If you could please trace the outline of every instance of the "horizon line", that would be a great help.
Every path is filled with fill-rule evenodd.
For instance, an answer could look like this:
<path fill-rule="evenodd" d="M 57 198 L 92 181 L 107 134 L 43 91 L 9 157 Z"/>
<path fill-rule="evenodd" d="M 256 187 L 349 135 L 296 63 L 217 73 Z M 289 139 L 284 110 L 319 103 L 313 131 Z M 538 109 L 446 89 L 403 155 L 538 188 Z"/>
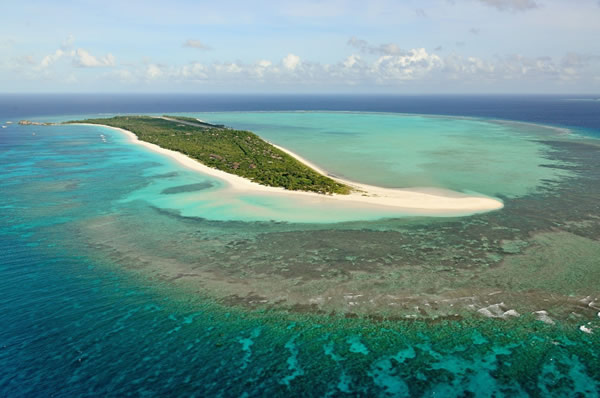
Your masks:
<path fill-rule="evenodd" d="M 590 93 L 543 93 L 537 92 L 519 93 L 521 92 L 509 93 L 492 92 L 486 93 L 463 93 L 459 92 L 447 93 L 400 93 L 378 92 L 369 93 L 363 92 L 356 93 L 340 92 L 257 92 L 205 92 L 201 93 L 181 92 L 146 92 L 142 91 L 114 92 L 105 91 L 97 92 L 92 91 L 86 92 L 81 92 L 58 91 L 54 92 L 0 92 L 0 96 L 17 95 L 176 95 L 199 96 L 229 96 L 233 95 L 240 96 L 336 96 L 394 96 L 398 97 L 405 96 L 420 96 L 424 97 L 431 96 L 578 96 L 593 97 L 600 96 L 600 92 L 594 94 Z"/>

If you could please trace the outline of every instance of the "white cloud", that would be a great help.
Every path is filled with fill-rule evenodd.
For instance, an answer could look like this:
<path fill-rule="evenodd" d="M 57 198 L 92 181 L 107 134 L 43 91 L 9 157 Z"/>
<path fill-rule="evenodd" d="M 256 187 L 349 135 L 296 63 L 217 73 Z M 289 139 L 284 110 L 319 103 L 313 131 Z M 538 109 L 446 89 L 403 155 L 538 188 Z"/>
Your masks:
<path fill-rule="evenodd" d="M 349 56 L 343 61 L 344 68 L 351 68 L 355 66 L 360 64 L 361 59 L 360 56 L 354 54 Z"/>
<path fill-rule="evenodd" d="M 109 53 L 102 57 L 97 57 L 92 55 L 84 49 L 79 48 L 72 53 L 73 57 L 73 61 L 74 65 L 81 67 L 109 67 L 115 65 L 115 57 Z"/>
<path fill-rule="evenodd" d="M 401 50 L 394 44 L 373 45 L 363 40 L 352 38 L 348 43 L 358 51 L 330 63 L 310 62 L 290 53 L 278 61 L 259 59 L 250 63 L 237 62 L 191 63 L 180 65 L 165 65 L 149 59 L 136 64 L 123 64 L 100 74 L 78 74 L 71 66 L 95 68 L 115 66 L 116 62 L 112 55 L 96 56 L 83 49 L 63 50 L 72 40 L 65 41 L 63 47 L 37 61 L 32 57 L 18 57 L 4 59 L 3 66 L 29 80 L 50 79 L 60 82 L 77 78 L 83 85 L 87 79 L 158 88 L 178 86 L 185 88 L 198 87 L 255 89 L 260 87 L 272 90 L 287 89 L 291 87 L 320 91 L 359 87 L 365 91 L 408 87 L 416 91 L 426 87 L 442 87 L 443 91 L 460 90 L 464 87 L 478 88 L 531 87 L 556 87 L 569 81 L 569 87 L 583 87 L 586 81 L 596 84 L 600 62 L 600 57 L 577 53 L 568 53 L 563 57 L 511 55 L 488 57 L 438 53 L 424 48 Z"/>
<path fill-rule="evenodd" d="M 185 47 L 198 49 L 203 50 L 208 50 L 212 48 L 208 46 L 199 40 L 191 39 L 189 39 L 184 42 L 183 46 Z"/>
<path fill-rule="evenodd" d="M 260 80 L 263 80 L 266 73 L 268 73 L 272 65 L 273 65 L 271 61 L 267 60 L 259 60 L 256 64 L 252 72 L 253 75 Z"/>
<path fill-rule="evenodd" d="M 286 69 L 293 71 L 297 68 L 301 61 L 299 56 L 292 54 L 288 54 L 287 56 L 283 58 L 282 63 Z"/>
<path fill-rule="evenodd" d="M 181 67 L 178 73 L 175 73 L 176 77 L 191 81 L 199 81 L 208 79 L 207 69 L 203 64 L 199 63 L 195 63 Z"/>
<path fill-rule="evenodd" d="M 59 49 L 55 51 L 55 53 L 45 56 L 42 60 L 40 64 L 41 69 L 42 68 L 46 68 L 53 64 L 61 58 L 66 54 L 63 50 Z"/>
<path fill-rule="evenodd" d="M 443 61 L 438 55 L 430 54 L 423 48 L 410 50 L 406 55 L 385 55 L 378 58 L 373 65 L 373 70 L 376 75 L 377 80 L 380 81 L 389 79 L 394 80 L 412 80 L 421 77 L 434 69 L 443 67 Z"/>
<path fill-rule="evenodd" d="M 151 63 L 130 76 L 136 76 L 139 84 L 197 84 L 213 87 L 237 87 L 241 81 L 245 87 L 268 87 L 272 89 L 291 87 L 301 82 L 303 87 L 317 90 L 347 87 L 361 87 L 366 90 L 406 86 L 415 89 L 439 84 L 443 87 L 503 87 L 509 83 L 516 87 L 520 84 L 541 83 L 545 86 L 566 81 L 581 81 L 586 78 L 594 80 L 597 63 L 595 58 L 576 54 L 569 54 L 559 59 L 547 57 L 526 57 L 517 55 L 489 58 L 451 54 L 444 57 L 430 52 L 423 48 L 415 48 L 398 55 L 382 55 L 370 60 L 354 53 L 336 63 L 320 63 L 304 61 L 294 54 L 289 54 L 279 64 L 263 59 L 250 64 L 240 63 L 192 63 L 180 66 L 168 66 Z"/>
<path fill-rule="evenodd" d="M 242 67 L 235 63 L 223 63 L 221 64 L 216 64 L 214 65 L 215 71 L 221 74 L 225 74 L 229 75 L 238 74 L 244 70 Z"/>
<path fill-rule="evenodd" d="M 151 80 L 156 79 L 162 76 L 163 74 L 162 68 L 155 64 L 150 64 L 146 69 L 146 77 Z"/>
<path fill-rule="evenodd" d="M 267 60 L 261 60 L 257 62 L 257 66 L 261 67 L 262 68 L 267 68 L 271 66 L 272 64 L 272 62 Z"/>
<path fill-rule="evenodd" d="M 65 56 L 69 56 L 72 55 L 72 51 L 68 51 L 74 42 L 74 38 L 71 34 L 62 42 L 60 48 L 56 50 L 53 54 L 46 55 L 42 60 L 39 67 L 43 69 L 47 68 Z"/>
<path fill-rule="evenodd" d="M 487 60 L 475 57 L 463 57 L 455 55 L 449 56 L 444 59 L 444 76 L 454 80 L 470 81 L 479 80 L 494 82 L 524 82 L 528 83 L 544 81 L 550 83 L 555 82 L 580 80 L 590 76 L 598 66 L 596 57 L 580 54 L 570 53 L 559 59 L 555 59 L 548 56 L 530 57 L 519 55 L 510 55 Z"/>
<path fill-rule="evenodd" d="M 459 80 L 463 79 L 466 81 L 493 79 L 497 68 L 495 64 L 477 57 L 464 57 L 453 54 L 448 56 L 444 60 L 444 66 L 441 73 L 449 80 Z"/>
<path fill-rule="evenodd" d="M 71 48 L 75 41 L 74 37 L 70 34 L 61 44 L 60 48 L 55 51 L 54 53 L 44 56 L 36 69 L 42 70 L 47 69 L 62 58 L 71 59 L 73 66 L 80 67 L 111 67 L 115 65 L 115 57 L 109 53 L 101 57 L 94 56 L 84 49 L 80 48 L 73 50 Z"/>

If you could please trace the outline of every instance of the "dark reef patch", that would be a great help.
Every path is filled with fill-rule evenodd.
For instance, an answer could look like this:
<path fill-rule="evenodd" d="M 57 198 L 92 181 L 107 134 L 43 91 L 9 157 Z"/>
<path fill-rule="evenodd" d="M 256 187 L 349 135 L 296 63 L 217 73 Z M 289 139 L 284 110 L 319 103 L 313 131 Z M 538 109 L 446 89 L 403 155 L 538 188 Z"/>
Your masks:
<path fill-rule="evenodd" d="M 182 193 L 200 191 L 212 188 L 214 185 L 208 181 L 203 183 L 199 183 L 193 184 L 183 185 L 167 188 L 161 191 L 161 194 L 166 194 L 166 195 Z"/>

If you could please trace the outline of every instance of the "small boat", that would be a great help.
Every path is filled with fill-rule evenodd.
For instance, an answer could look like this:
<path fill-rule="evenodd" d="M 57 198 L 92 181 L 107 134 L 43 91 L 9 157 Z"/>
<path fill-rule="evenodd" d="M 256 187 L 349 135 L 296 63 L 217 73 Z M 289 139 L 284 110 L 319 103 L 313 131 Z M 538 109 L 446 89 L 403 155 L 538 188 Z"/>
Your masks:
<path fill-rule="evenodd" d="M 5 125 L 3 125 L 2 128 L 7 128 L 7 126 Z"/>
<path fill-rule="evenodd" d="M 11 121 L 7 121 L 6 124 L 8 125 L 14 123 Z"/>

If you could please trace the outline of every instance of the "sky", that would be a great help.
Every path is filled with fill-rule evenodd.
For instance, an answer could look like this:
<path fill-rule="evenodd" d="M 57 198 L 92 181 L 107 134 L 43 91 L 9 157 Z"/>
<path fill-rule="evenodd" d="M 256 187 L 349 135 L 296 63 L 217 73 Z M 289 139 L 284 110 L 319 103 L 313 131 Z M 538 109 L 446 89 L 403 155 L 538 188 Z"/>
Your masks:
<path fill-rule="evenodd" d="M 0 43 L 0 92 L 215 93 L 373 93 L 412 94 L 563 93 L 600 94 L 600 0 L 321 0 L 237 1 L 223 0 L 201 1 L 103 0 L 1 0 Z"/>

